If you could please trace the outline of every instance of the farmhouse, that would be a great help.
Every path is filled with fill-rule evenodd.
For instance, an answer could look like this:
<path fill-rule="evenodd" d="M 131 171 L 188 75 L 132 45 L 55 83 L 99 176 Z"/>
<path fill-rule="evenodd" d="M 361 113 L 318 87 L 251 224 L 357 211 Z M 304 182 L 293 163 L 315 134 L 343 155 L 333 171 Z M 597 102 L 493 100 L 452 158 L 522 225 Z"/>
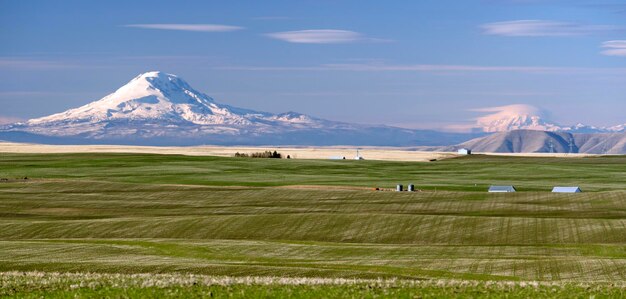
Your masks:
<path fill-rule="evenodd" d="M 579 187 L 575 186 L 571 187 L 561 187 L 557 186 L 552 189 L 553 194 L 554 193 L 581 193 L 582 191 Z"/>
<path fill-rule="evenodd" d="M 513 186 L 490 186 L 488 190 L 488 192 L 516 192 L 516 188 Z"/>
<path fill-rule="evenodd" d="M 466 148 L 460 148 L 462 149 L 458 149 L 458 154 L 463 155 L 469 155 L 471 154 L 471 150 Z"/>

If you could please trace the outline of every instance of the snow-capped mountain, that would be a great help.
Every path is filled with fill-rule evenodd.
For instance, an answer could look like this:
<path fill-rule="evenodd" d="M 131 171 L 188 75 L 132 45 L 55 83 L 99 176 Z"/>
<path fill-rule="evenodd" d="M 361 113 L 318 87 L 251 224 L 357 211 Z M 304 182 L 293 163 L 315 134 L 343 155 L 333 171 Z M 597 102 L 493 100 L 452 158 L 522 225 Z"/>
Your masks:
<path fill-rule="evenodd" d="M 606 128 L 606 130 L 610 131 L 611 132 L 626 132 L 626 124 L 623 124 L 619 125 Z"/>
<path fill-rule="evenodd" d="M 487 115 L 476 118 L 474 124 L 470 126 L 472 131 L 487 132 L 507 132 L 517 130 L 532 130 L 554 132 L 587 133 L 618 132 L 624 132 L 624 125 L 605 128 L 606 127 L 596 127 L 579 123 L 573 126 L 563 126 L 546 119 L 546 114 L 542 110 L 530 105 L 517 104 L 513 105 L 476 109 L 472 111 L 488 113 Z"/>
<path fill-rule="evenodd" d="M 210 97 L 194 89 L 177 76 L 160 72 L 147 72 L 136 77 L 113 93 L 99 100 L 74 109 L 44 117 L 30 120 L 23 124 L 16 124 L 15 129 L 22 127 L 26 132 L 56 136 L 77 135 L 98 139 L 114 136 L 129 135 L 147 137 L 167 135 L 167 131 L 175 131 L 175 135 L 205 133 L 268 133 L 283 129 L 296 129 L 304 126 L 314 128 L 329 125 L 327 121 L 292 112 L 277 115 L 218 104 Z M 337 122 L 332 125 L 342 125 Z M 182 128 L 193 130 L 178 130 Z"/>
<path fill-rule="evenodd" d="M 218 103 L 210 97 L 196 90 L 177 76 L 155 71 L 141 74 L 114 92 L 101 99 L 74 109 L 12 125 L 0 127 L 0 139 L 26 141 L 33 139 L 56 143 L 76 142 L 81 143 L 184 144 L 296 144 L 319 145 L 341 144 L 348 145 L 387 145 L 452 144 L 477 135 L 442 133 L 406 129 L 384 126 L 368 126 L 325 120 L 294 112 L 275 114 L 240 108 Z"/>
<path fill-rule="evenodd" d="M 477 118 L 475 126 L 485 132 L 499 132 L 516 130 L 521 129 L 528 129 L 548 131 L 553 131 L 560 130 L 560 126 L 553 123 L 547 122 L 542 118 L 542 112 L 538 109 L 529 105 L 510 105 L 508 106 L 495 107 L 489 108 L 477 109 L 474 111 L 483 112 L 488 112 L 491 114 Z"/>

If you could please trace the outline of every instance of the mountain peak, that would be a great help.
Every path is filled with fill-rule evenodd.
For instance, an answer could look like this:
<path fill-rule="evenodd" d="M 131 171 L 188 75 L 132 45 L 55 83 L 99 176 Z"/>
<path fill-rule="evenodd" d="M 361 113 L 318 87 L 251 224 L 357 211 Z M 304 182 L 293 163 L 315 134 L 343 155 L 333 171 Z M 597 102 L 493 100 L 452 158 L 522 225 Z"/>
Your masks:
<path fill-rule="evenodd" d="M 151 95 L 155 92 L 168 93 L 172 94 L 179 93 L 183 93 L 188 94 L 193 93 L 200 94 L 200 93 L 192 89 L 189 84 L 175 75 L 159 71 L 151 71 L 140 74 L 116 91 L 116 93 L 132 93 L 135 97 L 143 93 L 147 95 Z"/>
<path fill-rule="evenodd" d="M 178 78 L 176 75 L 170 74 L 160 71 L 148 71 L 137 76 L 136 78 Z"/>
<path fill-rule="evenodd" d="M 239 115 L 231 111 L 229 106 L 218 106 L 212 98 L 194 89 L 186 82 L 175 75 L 157 71 L 150 71 L 137 76 L 111 94 L 97 101 L 92 102 L 86 105 L 60 113 L 28 121 L 29 125 L 39 125 L 49 123 L 101 123 L 105 121 L 177 123 L 202 124 L 236 123 L 243 124 L 247 122 Z"/>
<path fill-rule="evenodd" d="M 216 103 L 212 98 L 192 88 L 187 82 L 175 75 L 157 71 L 150 71 L 137 76 L 114 92 L 101 99 L 74 109 L 44 117 L 30 120 L 21 126 L 35 133 L 46 133 L 52 135 L 81 135 L 97 138 L 114 134 L 124 136 L 128 135 L 157 136 L 184 134 L 196 136 L 215 133 L 234 134 L 258 132 L 272 132 L 282 130 L 307 129 L 319 128 L 331 123 L 323 120 L 292 112 L 280 114 L 274 114 L 239 108 Z M 337 126 L 345 126 L 337 122 Z"/>
<path fill-rule="evenodd" d="M 151 72 L 146 72 L 139 75 L 132 79 L 128 84 L 134 83 L 147 82 L 151 85 L 160 85 L 162 86 L 171 84 L 181 86 L 190 87 L 186 82 L 175 75 L 159 71 L 149 71 Z"/>
<path fill-rule="evenodd" d="M 476 118 L 476 126 L 485 132 L 498 132 L 515 130 L 520 129 L 545 130 L 549 131 L 556 130 L 558 125 L 544 120 L 545 113 L 540 109 L 530 105 L 518 104 L 511 105 L 485 108 L 475 109 L 473 111 L 481 112 L 489 114 Z"/>

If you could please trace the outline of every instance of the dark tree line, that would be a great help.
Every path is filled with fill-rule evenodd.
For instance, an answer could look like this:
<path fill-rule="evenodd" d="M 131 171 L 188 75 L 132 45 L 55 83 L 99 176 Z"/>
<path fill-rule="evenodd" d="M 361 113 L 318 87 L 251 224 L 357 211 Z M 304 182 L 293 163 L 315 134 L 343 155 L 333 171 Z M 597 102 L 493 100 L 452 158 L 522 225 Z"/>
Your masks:
<path fill-rule="evenodd" d="M 237 152 L 234 157 L 242 157 L 261 158 L 276 158 L 278 159 L 282 158 L 282 155 L 276 151 L 270 152 L 272 151 L 266 151 L 262 152 L 258 152 L 249 154 L 245 153 L 241 153 Z"/>

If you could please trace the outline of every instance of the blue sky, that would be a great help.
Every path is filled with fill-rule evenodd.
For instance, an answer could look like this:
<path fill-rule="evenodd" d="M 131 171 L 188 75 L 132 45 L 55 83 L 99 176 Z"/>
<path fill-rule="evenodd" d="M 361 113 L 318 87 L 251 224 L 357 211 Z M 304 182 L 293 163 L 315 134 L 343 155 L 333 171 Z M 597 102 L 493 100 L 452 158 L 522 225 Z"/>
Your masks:
<path fill-rule="evenodd" d="M 328 119 L 361 123 L 384 124 L 416 128 L 440 128 L 470 120 L 479 115 L 471 109 L 516 104 L 534 105 L 550 111 L 552 120 L 565 124 L 581 122 L 602 126 L 626 123 L 626 1 L 609 0 L 585 1 L 531 0 L 427 1 L 243 1 L 21 1 L 0 0 L 0 122 L 37 117 L 58 112 L 99 99 L 142 72 L 159 70 L 179 75 L 194 87 L 223 103 L 270 112 L 296 111 Z"/>

